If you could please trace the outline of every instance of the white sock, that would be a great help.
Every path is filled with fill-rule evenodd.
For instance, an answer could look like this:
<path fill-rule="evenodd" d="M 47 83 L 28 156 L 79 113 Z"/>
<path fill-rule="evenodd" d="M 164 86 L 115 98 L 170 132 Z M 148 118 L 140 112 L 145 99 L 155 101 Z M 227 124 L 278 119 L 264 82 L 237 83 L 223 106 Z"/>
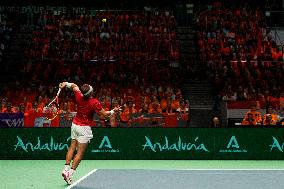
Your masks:
<path fill-rule="evenodd" d="M 64 170 L 69 171 L 70 167 L 70 165 L 65 165 Z"/>
<path fill-rule="evenodd" d="M 71 168 L 69 172 L 70 174 L 70 176 L 74 174 L 74 173 L 77 171 Z"/>

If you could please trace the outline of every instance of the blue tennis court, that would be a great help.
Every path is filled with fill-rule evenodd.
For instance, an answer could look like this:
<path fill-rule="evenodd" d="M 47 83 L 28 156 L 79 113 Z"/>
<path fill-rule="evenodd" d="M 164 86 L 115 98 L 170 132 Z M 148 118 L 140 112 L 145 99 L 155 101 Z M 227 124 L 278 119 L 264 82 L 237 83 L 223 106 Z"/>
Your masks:
<path fill-rule="evenodd" d="M 223 170 L 219 169 L 213 170 L 200 169 L 190 170 L 154 170 L 132 169 L 95 169 L 68 187 L 66 189 L 174 189 L 182 189 L 186 188 L 203 189 L 243 189 L 278 189 L 283 188 L 284 176 L 284 170 L 247 170 L 243 169 L 237 170 Z"/>

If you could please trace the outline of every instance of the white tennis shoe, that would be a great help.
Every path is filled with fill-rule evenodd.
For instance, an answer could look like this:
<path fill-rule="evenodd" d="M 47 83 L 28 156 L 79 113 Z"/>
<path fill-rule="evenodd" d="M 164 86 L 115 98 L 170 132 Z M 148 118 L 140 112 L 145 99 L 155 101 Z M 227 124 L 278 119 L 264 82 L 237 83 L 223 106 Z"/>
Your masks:
<path fill-rule="evenodd" d="M 71 175 L 68 170 L 64 169 L 62 172 L 62 176 L 68 185 L 69 185 L 73 182 L 72 181 Z"/>

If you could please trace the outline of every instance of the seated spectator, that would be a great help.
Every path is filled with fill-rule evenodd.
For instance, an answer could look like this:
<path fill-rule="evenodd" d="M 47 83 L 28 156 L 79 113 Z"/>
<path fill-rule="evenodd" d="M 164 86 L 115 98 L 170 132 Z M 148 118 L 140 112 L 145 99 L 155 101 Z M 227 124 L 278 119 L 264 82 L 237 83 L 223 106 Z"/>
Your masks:
<path fill-rule="evenodd" d="M 19 106 L 19 113 L 23 113 L 24 115 L 25 111 L 25 108 L 24 103 L 21 103 Z"/>
<path fill-rule="evenodd" d="M 111 128 L 112 127 L 117 127 L 119 123 L 120 117 L 120 113 L 115 113 L 117 114 L 113 114 L 110 116 L 110 120 L 109 120 Z M 113 107 L 118 107 L 119 105 L 119 104 L 117 100 L 113 100 L 112 103 L 111 109 L 115 108 Z"/>
<path fill-rule="evenodd" d="M 242 125 L 261 125 L 262 121 L 261 113 L 256 110 L 256 103 L 254 102 L 250 105 L 250 109 L 245 115 L 242 122 Z"/>
<path fill-rule="evenodd" d="M 263 120 L 263 125 L 276 125 L 278 120 L 278 115 L 273 112 L 272 106 L 269 106 L 267 110 L 267 113 L 264 115 Z"/>
<path fill-rule="evenodd" d="M 248 99 L 248 95 L 247 94 L 244 90 L 242 86 L 240 86 L 239 85 L 238 90 L 236 93 L 236 100 L 239 101 L 243 101 Z"/>
<path fill-rule="evenodd" d="M 139 110 L 139 113 L 145 114 L 149 113 L 148 109 L 148 105 L 149 104 L 145 103 L 141 106 L 143 107 Z"/>
<path fill-rule="evenodd" d="M 178 118 L 183 119 L 181 120 L 188 121 L 189 119 L 189 108 L 187 107 L 186 106 L 185 100 L 183 99 L 181 99 L 179 105 L 179 106 L 176 111 L 177 111 L 178 115 Z"/>
<path fill-rule="evenodd" d="M 152 106 L 150 110 L 149 108 L 149 113 L 155 114 L 162 113 L 162 108 L 161 110 L 160 105 L 158 101 L 154 101 L 152 104 Z"/>
<path fill-rule="evenodd" d="M 134 108 L 133 103 L 134 98 L 130 96 L 130 97 L 127 98 L 127 103 L 122 112 L 120 116 L 120 119 L 122 123 L 126 123 L 128 124 L 131 118 L 131 114 L 133 114 L 137 113 L 137 110 Z"/>
<path fill-rule="evenodd" d="M 43 113 L 43 109 L 41 109 L 38 107 L 38 103 L 36 102 L 34 102 L 32 106 L 32 110 L 31 108 L 30 112 L 27 113 L 36 113 L 40 114 Z M 48 111 L 48 110 L 45 112 L 55 112 L 52 110 L 53 111 Z"/>
<path fill-rule="evenodd" d="M 174 108 L 173 110 L 172 104 L 172 100 L 169 96 L 167 100 L 167 105 L 165 109 L 162 109 L 162 112 L 168 114 L 175 114 L 176 110 Z"/>
<path fill-rule="evenodd" d="M 3 108 L 5 109 L 1 112 L 6 113 L 15 113 L 16 112 L 14 107 L 13 107 L 11 102 L 7 102 L 6 108 Z"/>
<path fill-rule="evenodd" d="M 160 106 L 159 101 L 157 97 L 158 96 L 154 96 L 152 97 L 152 101 L 149 105 L 149 109 L 148 107 L 150 114 L 154 108 L 156 109 L 160 109 Z"/>

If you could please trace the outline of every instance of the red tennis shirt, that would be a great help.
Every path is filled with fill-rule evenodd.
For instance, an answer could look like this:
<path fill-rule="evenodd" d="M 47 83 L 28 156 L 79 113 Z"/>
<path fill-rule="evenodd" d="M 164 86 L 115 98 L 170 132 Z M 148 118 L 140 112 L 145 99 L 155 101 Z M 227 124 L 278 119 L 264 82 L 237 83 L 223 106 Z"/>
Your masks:
<path fill-rule="evenodd" d="M 77 125 L 84 126 L 92 126 L 93 124 L 93 117 L 95 113 L 97 113 L 102 110 L 102 106 L 98 99 L 92 98 L 84 98 L 82 93 L 80 92 L 82 91 L 77 91 L 73 93 L 75 93 L 75 97 L 77 105 L 77 113 L 73 120 L 73 123 Z"/>

